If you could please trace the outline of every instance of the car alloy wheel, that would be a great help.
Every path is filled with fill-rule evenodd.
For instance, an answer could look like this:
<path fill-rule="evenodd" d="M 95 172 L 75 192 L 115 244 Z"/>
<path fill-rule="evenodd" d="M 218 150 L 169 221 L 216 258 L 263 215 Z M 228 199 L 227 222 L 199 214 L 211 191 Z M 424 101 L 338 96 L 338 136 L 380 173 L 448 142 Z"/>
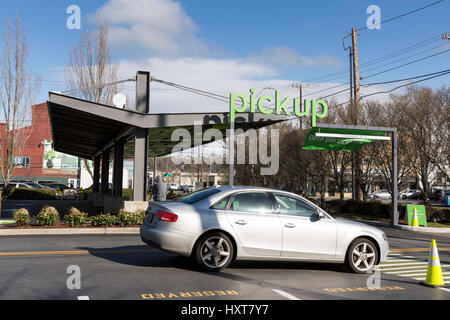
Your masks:
<path fill-rule="evenodd" d="M 367 273 L 371 271 L 375 265 L 378 258 L 378 252 L 374 244 L 370 240 L 361 238 L 363 239 L 358 239 L 350 246 L 347 257 L 347 262 L 350 268 L 353 272 L 360 273 Z"/>
<path fill-rule="evenodd" d="M 219 232 L 217 233 L 207 235 L 198 242 L 196 255 L 196 259 L 200 266 L 207 270 L 212 271 L 218 271 L 222 270 L 228 266 L 231 262 L 233 258 L 234 249 L 231 240 L 224 234 Z"/>

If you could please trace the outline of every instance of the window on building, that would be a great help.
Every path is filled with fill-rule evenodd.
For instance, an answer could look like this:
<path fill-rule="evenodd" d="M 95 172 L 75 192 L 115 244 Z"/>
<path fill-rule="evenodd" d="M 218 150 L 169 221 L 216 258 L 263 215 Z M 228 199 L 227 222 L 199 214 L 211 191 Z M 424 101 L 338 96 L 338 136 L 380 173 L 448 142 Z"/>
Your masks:
<path fill-rule="evenodd" d="M 17 168 L 30 168 L 30 157 L 18 156 L 14 157 L 13 158 L 13 165 Z"/>

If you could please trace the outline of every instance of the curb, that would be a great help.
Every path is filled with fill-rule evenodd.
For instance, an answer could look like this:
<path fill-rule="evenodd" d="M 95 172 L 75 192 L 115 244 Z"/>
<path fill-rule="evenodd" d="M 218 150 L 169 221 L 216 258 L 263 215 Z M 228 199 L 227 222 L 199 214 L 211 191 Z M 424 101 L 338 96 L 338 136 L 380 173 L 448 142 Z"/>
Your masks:
<path fill-rule="evenodd" d="M 403 225 L 394 226 L 395 229 L 404 230 L 415 232 L 424 233 L 433 233 L 446 234 L 450 234 L 450 228 L 444 228 L 422 227 L 415 227 Z M 358 220 L 352 219 L 352 221 L 360 222 L 363 223 L 375 226 L 390 227 L 390 223 L 372 221 L 364 220 Z"/>
<path fill-rule="evenodd" d="M 132 234 L 140 235 L 140 228 L 82 228 L 78 229 L 64 228 L 58 229 L 0 229 L 0 236 L 16 236 L 39 235 L 109 235 Z"/>

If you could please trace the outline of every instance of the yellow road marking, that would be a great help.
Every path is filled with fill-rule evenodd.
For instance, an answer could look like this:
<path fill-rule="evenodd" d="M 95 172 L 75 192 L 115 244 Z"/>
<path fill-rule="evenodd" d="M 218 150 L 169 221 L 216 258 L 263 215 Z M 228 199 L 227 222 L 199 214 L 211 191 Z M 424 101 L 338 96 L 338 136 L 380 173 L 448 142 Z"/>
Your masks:
<path fill-rule="evenodd" d="M 93 249 L 91 250 L 86 250 L 64 251 L 42 251 L 20 252 L 0 252 L 0 256 L 36 256 L 59 255 L 76 255 L 97 254 L 123 253 L 132 253 L 157 252 L 160 250 L 152 249 L 132 249 L 128 250 L 120 249 L 114 250 L 116 249 Z"/>
<path fill-rule="evenodd" d="M 398 286 L 385 286 L 380 288 L 374 287 L 372 288 L 368 287 L 364 287 L 344 288 L 324 288 L 323 290 L 325 291 L 334 293 L 339 292 L 358 292 L 379 291 L 390 291 L 401 290 L 405 290 L 405 288 Z"/>
<path fill-rule="evenodd" d="M 390 253 L 395 253 L 412 252 L 426 252 L 430 250 L 430 248 L 410 248 L 406 249 L 398 249 L 390 250 L 389 254 Z M 450 248 L 438 248 L 438 251 L 450 251 Z"/>
<path fill-rule="evenodd" d="M 232 296 L 239 295 L 239 292 L 232 290 L 211 290 L 207 291 L 190 291 L 182 292 L 156 293 L 151 293 L 141 294 L 141 298 L 145 300 L 161 299 L 188 298 L 202 297 L 221 296 Z"/>

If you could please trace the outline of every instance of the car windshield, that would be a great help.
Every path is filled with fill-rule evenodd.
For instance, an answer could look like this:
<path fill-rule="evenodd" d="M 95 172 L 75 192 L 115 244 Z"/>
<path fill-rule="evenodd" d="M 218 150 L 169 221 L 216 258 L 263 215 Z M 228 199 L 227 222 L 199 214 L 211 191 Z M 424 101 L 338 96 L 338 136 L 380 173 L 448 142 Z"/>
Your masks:
<path fill-rule="evenodd" d="M 220 192 L 220 190 L 216 189 L 203 189 L 205 190 L 200 190 L 193 193 L 176 198 L 174 201 L 181 202 L 189 204 L 193 204 L 206 198 L 212 195 L 216 194 Z"/>

